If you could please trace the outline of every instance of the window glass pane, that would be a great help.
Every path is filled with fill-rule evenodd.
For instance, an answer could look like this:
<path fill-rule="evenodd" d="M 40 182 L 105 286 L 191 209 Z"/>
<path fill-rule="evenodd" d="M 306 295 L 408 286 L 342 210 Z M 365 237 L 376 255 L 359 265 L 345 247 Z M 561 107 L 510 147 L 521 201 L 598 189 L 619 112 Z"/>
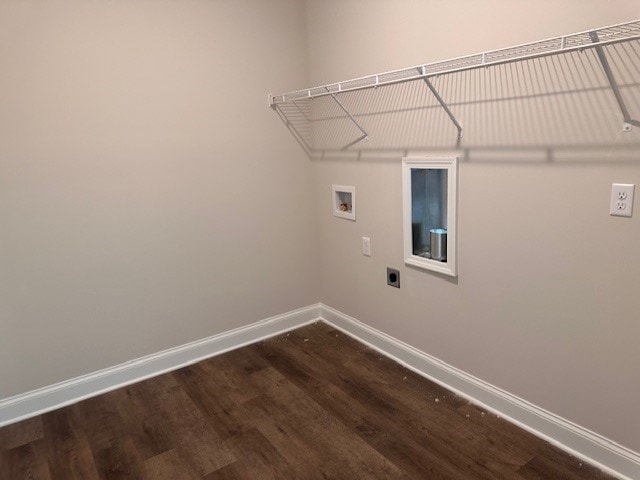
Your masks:
<path fill-rule="evenodd" d="M 429 169 L 411 169 L 412 242 L 412 254 L 430 258 L 430 229 L 447 229 L 447 197 L 448 171 L 444 169 L 433 168 Z"/>

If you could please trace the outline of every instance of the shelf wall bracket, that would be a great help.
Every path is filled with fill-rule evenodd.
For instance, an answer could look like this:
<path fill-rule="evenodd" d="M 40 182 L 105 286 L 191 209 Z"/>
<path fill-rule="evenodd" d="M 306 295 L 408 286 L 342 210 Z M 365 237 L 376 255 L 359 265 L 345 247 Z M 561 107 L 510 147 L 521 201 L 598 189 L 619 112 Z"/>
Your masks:
<path fill-rule="evenodd" d="M 441 106 L 449 117 L 452 122 L 455 126 L 458 132 L 456 143 L 456 148 L 460 147 L 462 136 L 462 127 L 453 114 L 446 103 L 435 88 L 429 79 L 426 74 L 426 68 L 423 66 L 418 68 L 419 72 L 427 86 Z"/>
<path fill-rule="evenodd" d="M 337 97 L 335 93 L 331 92 L 328 87 L 324 87 L 337 104 L 355 125 L 359 129 L 362 134 L 360 137 L 344 146 L 341 150 L 345 150 L 363 140 L 368 140 L 369 137 L 367 132 L 356 120 Z"/>
<path fill-rule="evenodd" d="M 614 75 L 612 71 L 604 50 L 601 45 L 596 45 L 594 48 L 608 81 L 614 95 L 623 117 L 623 131 L 627 132 L 632 130 L 632 126 L 640 127 L 640 121 L 634 120 L 631 116 L 627 108 Z M 600 41 L 597 31 L 590 31 L 589 34 L 590 38 L 593 43 L 599 43 Z"/>
<path fill-rule="evenodd" d="M 310 145 L 304 140 L 304 138 L 289 119 L 287 116 L 275 102 L 271 106 L 276 112 L 287 128 L 289 130 L 308 156 L 311 157 L 312 150 Z"/>

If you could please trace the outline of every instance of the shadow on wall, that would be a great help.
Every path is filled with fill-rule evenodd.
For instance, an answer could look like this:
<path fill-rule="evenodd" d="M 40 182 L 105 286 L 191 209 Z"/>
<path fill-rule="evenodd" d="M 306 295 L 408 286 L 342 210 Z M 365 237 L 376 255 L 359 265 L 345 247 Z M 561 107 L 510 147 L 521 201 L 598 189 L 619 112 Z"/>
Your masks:
<path fill-rule="evenodd" d="M 571 52 L 432 77 L 430 81 L 463 128 L 462 138 L 458 138 L 458 130 L 423 79 L 363 90 L 338 93 L 339 102 L 352 114 L 353 121 L 330 95 L 279 104 L 276 110 L 297 140 L 311 158 L 394 159 L 423 151 L 458 151 L 462 159 L 499 161 L 540 162 L 562 161 L 589 162 L 605 160 L 609 163 L 639 161 L 637 151 L 640 147 L 640 127 L 635 126 L 628 132 L 623 132 L 623 116 L 595 49 Z M 608 45 L 604 49 L 624 102 L 632 118 L 640 119 L 640 39 L 627 42 Z M 356 122 L 369 134 L 366 140 Z"/>

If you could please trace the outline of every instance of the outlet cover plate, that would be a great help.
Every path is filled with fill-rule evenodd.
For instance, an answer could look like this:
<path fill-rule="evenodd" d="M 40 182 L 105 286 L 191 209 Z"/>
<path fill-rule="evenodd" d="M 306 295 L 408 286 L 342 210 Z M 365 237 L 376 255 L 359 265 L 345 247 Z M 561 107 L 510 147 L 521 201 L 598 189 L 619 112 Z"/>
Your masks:
<path fill-rule="evenodd" d="M 371 255 L 371 241 L 370 237 L 364 237 L 363 235 L 362 240 L 362 252 L 364 256 L 366 256 L 370 257 Z"/>
<path fill-rule="evenodd" d="M 614 216 L 631 217 L 633 212 L 634 193 L 635 185 L 633 184 L 620 184 L 614 183 L 612 185 L 610 207 L 610 215 Z"/>

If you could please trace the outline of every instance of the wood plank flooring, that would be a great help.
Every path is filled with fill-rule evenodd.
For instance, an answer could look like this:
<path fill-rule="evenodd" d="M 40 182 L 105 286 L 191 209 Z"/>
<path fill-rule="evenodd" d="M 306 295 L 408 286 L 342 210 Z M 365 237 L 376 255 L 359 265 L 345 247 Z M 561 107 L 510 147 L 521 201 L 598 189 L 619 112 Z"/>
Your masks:
<path fill-rule="evenodd" d="M 318 323 L 101 396 L 0 429 L 0 480 L 34 479 L 61 480 L 79 479 L 203 479 L 207 480 L 330 479 L 605 479 L 611 477 L 413 373 L 324 324 Z"/>

